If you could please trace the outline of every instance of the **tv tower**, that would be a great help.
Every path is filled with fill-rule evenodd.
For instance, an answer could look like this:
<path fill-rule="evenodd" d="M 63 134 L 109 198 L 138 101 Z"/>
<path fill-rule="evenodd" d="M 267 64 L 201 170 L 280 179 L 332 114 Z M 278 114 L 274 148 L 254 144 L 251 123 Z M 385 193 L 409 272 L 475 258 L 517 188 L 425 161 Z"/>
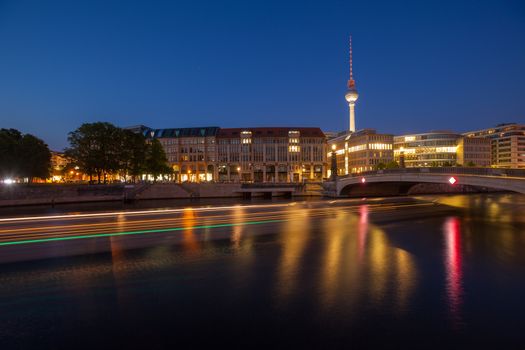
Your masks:
<path fill-rule="evenodd" d="M 345 96 L 345 98 L 349 105 L 349 132 L 356 132 L 355 121 L 355 103 L 358 98 L 358 93 L 355 87 L 355 81 L 353 78 L 353 71 L 352 42 L 352 38 L 350 35 L 350 40 L 349 44 L 350 48 L 350 62 L 349 60 L 350 68 L 350 76 L 348 82 L 348 90 Z"/>

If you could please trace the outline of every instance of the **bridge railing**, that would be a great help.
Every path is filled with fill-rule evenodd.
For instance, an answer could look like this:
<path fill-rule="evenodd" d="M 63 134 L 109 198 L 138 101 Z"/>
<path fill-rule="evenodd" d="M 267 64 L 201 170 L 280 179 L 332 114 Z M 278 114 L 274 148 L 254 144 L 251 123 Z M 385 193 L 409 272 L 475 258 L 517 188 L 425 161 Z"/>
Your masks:
<path fill-rule="evenodd" d="M 460 167 L 418 167 L 416 168 L 407 168 L 387 169 L 364 172 L 357 174 L 352 174 L 340 176 L 340 178 L 365 176 L 368 175 L 391 174 L 413 174 L 417 173 L 444 174 L 473 175 L 492 176 L 525 177 L 525 169 L 512 169 L 490 168 Z"/>

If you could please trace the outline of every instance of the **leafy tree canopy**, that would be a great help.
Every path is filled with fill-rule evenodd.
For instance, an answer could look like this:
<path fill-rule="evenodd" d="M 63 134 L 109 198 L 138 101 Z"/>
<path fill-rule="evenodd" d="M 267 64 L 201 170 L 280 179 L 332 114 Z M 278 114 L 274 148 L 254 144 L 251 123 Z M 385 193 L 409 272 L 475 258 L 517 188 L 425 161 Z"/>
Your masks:
<path fill-rule="evenodd" d="M 19 131 L 15 129 L 0 129 L 0 177 L 5 178 L 27 178 L 30 183 L 35 178 L 39 178 L 44 179 L 49 177 L 51 165 L 51 153 L 47 145 L 40 139 L 30 134 L 23 134 Z"/>

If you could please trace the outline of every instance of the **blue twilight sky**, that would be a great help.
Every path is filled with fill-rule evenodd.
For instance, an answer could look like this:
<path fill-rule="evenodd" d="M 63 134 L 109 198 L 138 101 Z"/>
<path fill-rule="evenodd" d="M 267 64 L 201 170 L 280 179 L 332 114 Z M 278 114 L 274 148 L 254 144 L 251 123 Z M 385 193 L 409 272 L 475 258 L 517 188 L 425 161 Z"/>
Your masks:
<path fill-rule="evenodd" d="M 353 35 L 355 77 L 360 95 L 356 109 L 357 128 L 372 127 L 381 132 L 401 133 L 445 129 L 464 130 L 488 127 L 501 122 L 525 122 L 525 0 L 335 1 L 205 1 L 126 1 L 70 0 L 58 1 L 0 0 L 0 127 L 10 127 L 42 137 L 54 150 L 67 146 L 67 133 L 84 122 L 107 121 L 123 126 L 145 124 L 155 128 L 201 126 L 319 126 L 324 130 L 338 131 L 348 127 L 347 105 L 344 98 L 348 73 L 348 35 Z"/>

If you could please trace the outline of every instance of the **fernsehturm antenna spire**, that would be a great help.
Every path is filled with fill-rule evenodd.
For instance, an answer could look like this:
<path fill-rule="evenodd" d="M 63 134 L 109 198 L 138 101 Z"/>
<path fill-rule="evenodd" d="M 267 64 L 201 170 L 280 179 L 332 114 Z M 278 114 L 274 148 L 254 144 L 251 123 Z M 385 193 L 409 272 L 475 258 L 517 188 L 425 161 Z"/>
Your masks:
<path fill-rule="evenodd" d="M 350 59 L 349 63 L 350 67 L 350 74 L 348 82 L 348 90 L 345 96 L 345 98 L 349 104 L 349 131 L 354 132 L 356 131 L 355 120 L 355 103 L 358 99 L 358 95 L 357 91 L 355 87 L 355 81 L 353 78 L 353 60 L 352 41 L 352 37 L 350 36 L 349 46 L 350 48 L 349 52 L 350 54 Z"/>

